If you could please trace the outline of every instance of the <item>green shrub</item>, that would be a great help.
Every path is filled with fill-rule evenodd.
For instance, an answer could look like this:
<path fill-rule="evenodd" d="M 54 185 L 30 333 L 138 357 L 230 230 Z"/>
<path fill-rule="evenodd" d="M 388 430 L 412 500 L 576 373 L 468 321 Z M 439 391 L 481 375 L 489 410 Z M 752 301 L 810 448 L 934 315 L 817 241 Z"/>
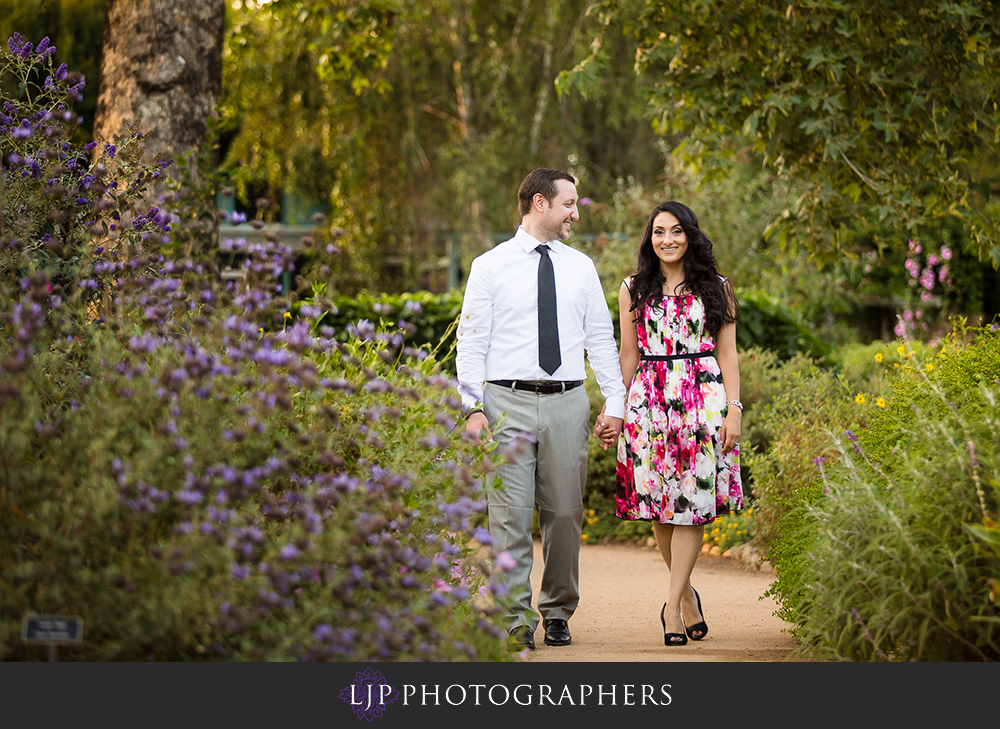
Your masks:
<path fill-rule="evenodd" d="M 838 443 L 839 459 L 826 470 L 817 497 L 795 507 L 806 549 L 800 550 L 791 570 L 782 575 L 783 616 L 795 623 L 806 654 L 843 660 L 997 660 L 1000 656 L 1000 611 L 996 605 L 998 554 L 990 545 L 998 508 L 997 476 L 1000 417 L 998 402 L 1000 359 L 996 332 L 961 332 L 942 351 L 919 360 L 904 347 L 902 375 L 894 382 L 887 407 L 875 410 L 866 428 Z"/>
<path fill-rule="evenodd" d="M 819 477 L 819 463 L 835 458 L 831 435 L 851 428 L 856 429 L 863 414 L 851 393 L 837 377 L 812 365 L 805 370 L 785 369 L 779 382 L 783 392 L 772 400 L 759 415 L 759 428 L 766 442 L 765 449 L 754 453 L 747 459 L 754 475 L 757 541 L 763 549 L 769 549 L 780 534 L 780 522 L 791 507 Z"/>
<path fill-rule="evenodd" d="M 975 417 L 975 410 L 982 405 L 976 400 L 967 400 L 966 394 L 982 384 L 993 384 L 1000 375 L 1000 340 L 987 330 L 968 329 L 959 324 L 944 340 L 939 349 L 929 349 L 917 343 L 897 344 L 896 351 L 900 358 L 898 370 L 902 374 L 895 386 L 884 410 L 878 414 L 870 429 L 861 434 L 861 443 L 867 453 L 882 464 L 883 469 L 892 470 L 895 459 L 892 451 L 899 447 L 904 434 L 920 418 L 925 417 L 937 407 L 938 394 L 934 391 L 940 388 L 943 398 L 964 410 L 969 417 Z"/>
<path fill-rule="evenodd" d="M 809 588 L 803 581 L 803 560 L 814 540 L 818 526 L 808 507 L 823 500 L 823 472 L 839 459 L 839 451 L 835 446 L 837 436 L 858 431 L 885 406 L 886 381 L 898 371 L 884 366 L 889 362 L 881 343 L 872 345 L 846 345 L 831 353 L 831 361 L 840 368 L 839 375 L 802 358 L 792 360 L 772 370 L 765 391 L 776 393 L 767 405 L 755 412 L 750 430 L 754 450 L 748 461 L 754 479 L 755 507 L 754 519 L 755 541 L 775 567 L 777 577 L 767 594 L 778 599 L 780 616 L 792 622 L 798 605 L 808 597 Z"/>
<path fill-rule="evenodd" d="M 737 293 L 740 305 L 740 320 L 737 326 L 737 345 L 742 350 L 758 347 L 773 351 L 784 361 L 800 353 L 815 359 L 822 359 L 829 353 L 830 347 L 821 340 L 813 329 L 798 316 L 766 292 L 741 289 Z"/>

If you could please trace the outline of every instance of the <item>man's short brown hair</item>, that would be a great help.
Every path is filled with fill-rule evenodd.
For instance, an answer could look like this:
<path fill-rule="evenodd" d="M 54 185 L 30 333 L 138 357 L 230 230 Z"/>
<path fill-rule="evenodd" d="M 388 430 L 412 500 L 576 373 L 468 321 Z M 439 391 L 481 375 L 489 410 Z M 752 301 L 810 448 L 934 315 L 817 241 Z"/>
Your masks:
<path fill-rule="evenodd" d="M 518 191 L 519 211 L 522 217 L 530 213 L 533 197 L 540 192 L 550 204 L 555 197 L 557 191 L 556 180 L 566 180 L 576 185 L 575 177 L 566 172 L 545 168 L 538 168 L 529 173 L 522 182 Z"/>

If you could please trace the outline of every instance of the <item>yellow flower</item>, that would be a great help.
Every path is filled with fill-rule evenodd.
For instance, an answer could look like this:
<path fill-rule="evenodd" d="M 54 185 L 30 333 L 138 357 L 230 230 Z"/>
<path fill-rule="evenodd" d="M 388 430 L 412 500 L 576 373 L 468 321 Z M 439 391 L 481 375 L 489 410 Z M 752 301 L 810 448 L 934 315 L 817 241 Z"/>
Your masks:
<path fill-rule="evenodd" d="M 286 311 L 284 314 L 284 318 L 287 319 L 293 318 L 290 312 Z"/>
<path fill-rule="evenodd" d="M 885 399 L 883 397 L 879 397 L 876 402 L 876 405 L 880 408 L 885 408 L 887 404 Z"/>
<path fill-rule="evenodd" d="M 875 358 L 876 363 L 880 363 L 883 361 L 883 357 L 882 353 L 876 353 Z"/>
<path fill-rule="evenodd" d="M 584 533 L 581 538 L 583 539 L 581 540 L 587 540 L 589 537 L 589 535 Z"/>
<path fill-rule="evenodd" d="M 900 363 L 896 362 L 895 364 L 894 362 L 894 368 L 898 368 L 900 367 Z"/>
<path fill-rule="evenodd" d="M 933 363 L 927 363 L 926 366 L 926 370 L 928 371 L 932 371 L 936 368 L 935 367 Z"/>
<path fill-rule="evenodd" d="M 863 404 L 865 401 L 865 396 L 860 393 L 855 397 L 855 401 L 859 404 Z"/>
<path fill-rule="evenodd" d="M 898 352 L 900 356 L 904 356 L 906 352 L 906 350 L 905 345 L 899 345 L 897 348 L 897 352 Z"/>
<path fill-rule="evenodd" d="M 594 516 L 596 512 L 592 509 L 591 509 L 587 511 L 589 516 Z"/>

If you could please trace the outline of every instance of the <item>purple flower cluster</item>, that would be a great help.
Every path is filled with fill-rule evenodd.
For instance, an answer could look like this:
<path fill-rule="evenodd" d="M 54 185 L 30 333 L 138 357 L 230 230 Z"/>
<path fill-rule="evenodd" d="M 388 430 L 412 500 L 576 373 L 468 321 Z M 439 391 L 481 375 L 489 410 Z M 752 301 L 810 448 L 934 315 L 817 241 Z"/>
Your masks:
<path fill-rule="evenodd" d="M 465 633 L 457 629 L 453 606 L 467 599 L 488 574 L 467 557 L 466 541 L 490 544 L 489 533 L 477 524 L 487 505 L 478 462 L 461 454 L 469 445 L 456 436 L 460 405 L 451 393 L 453 383 L 403 348 L 408 322 L 397 322 L 401 331 L 381 332 L 370 322 L 355 322 L 346 343 L 316 326 L 327 307 L 316 301 L 293 302 L 277 283 L 293 266 L 294 252 L 275 242 L 223 241 L 221 247 L 244 258 L 245 278 L 222 282 L 205 263 L 174 256 L 179 219 L 168 203 L 137 208 L 148 174 L 126 150 L 142 140 L 130 133 L 103 146 L 80 150 L 64 140 L 75 117 L 68 106 L 53 105 L 46 113 L 9 103 L 3 107 L 0 135 L 15 143 L 2 168 L 9 201 L 21 194 L 27 226 L 2 240 L 0 268 L 38 272 L 0 280 L 0 313 L 7 336 L 0 344 L 0 420 L 9 427 L 27 403 L 46 400 L 47 406 L 24 419 L 32 462 L 60 465 L 41 479 L 53 489 L 30 497 L 79 504 L 110 487 L 113 513 L 81 513 L 72 522 L 95 559 L 116 566 L 139 598 L 155 602 L 155 590 L 174 590 L 171 600 L 198 593 L 198 645 L 212 655 L 233 656 L 248 641 L 271 642 L 265 650 L 305 660 L 412 658 L 438 660 L 482 658 L 483 637 L 501 638 L 488 612 L 473 617 Z M 66 105 L 81 82 L 60 65 L 38 88 Z M 17 36 L 9 47 L 25 65 L 51 56 L 47 40 L 34 50 Z M 294 641 L 285 641 L 276 625 L 300 624 L 313 621 Z M 176 644 L 156 647 L 157 656 L 194 657 Z M 420 304 L 400 306 L 405 317 L 420 316 Z M 92 163 L 89 155 L 103 150 L 102 162 Z M 110 518 L 116 534 L 101 532 Z M 44 369 L 32 364 L 44 352 Z"/>
<path fill-rule="evenodd" d="M 50 45 L 49 38 L 46 36 L 38 43 L 37 48 L 30 42 L 23 38 L 20 33 L 14 32 L 12 36 L 8 39 L 7 45 L 10 53 L 25 60 L 32 58 L 32 51 L 40 58 L 46 58 L 55 54 L 56 48 Z"/>

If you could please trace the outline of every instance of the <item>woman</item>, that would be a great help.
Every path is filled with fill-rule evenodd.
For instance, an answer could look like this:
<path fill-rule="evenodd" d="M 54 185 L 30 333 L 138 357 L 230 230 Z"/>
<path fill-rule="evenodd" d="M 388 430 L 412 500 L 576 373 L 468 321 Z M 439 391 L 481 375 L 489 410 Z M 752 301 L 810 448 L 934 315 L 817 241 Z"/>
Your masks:
<path fill-rule="evenodd" d="M 699 228 L 695 214 L 678 202 L 663 202 L 653 209 L 638 249 L 638 272 L 623 282 L 619 297 L 621 330 L 620 365 L 628 392 L 624 429 L 618 443 L 616 515 L 623 519 L 652 521 L 657 544 L 670 572 L 669 594 L 660 614 L 666 646 L 678 646 L 704 638 L 708 631 L 699 595 L 689 581 L 702 544 L 704 526 L 719 516 L 742 508 L 743 500 L 738 451 L 742 410 L 735 330 L 739 307 L 730 282 L 718 274 L 710 240 Z M 615 439 L 599 418 L 595 431 L 608 448 Z"/>

